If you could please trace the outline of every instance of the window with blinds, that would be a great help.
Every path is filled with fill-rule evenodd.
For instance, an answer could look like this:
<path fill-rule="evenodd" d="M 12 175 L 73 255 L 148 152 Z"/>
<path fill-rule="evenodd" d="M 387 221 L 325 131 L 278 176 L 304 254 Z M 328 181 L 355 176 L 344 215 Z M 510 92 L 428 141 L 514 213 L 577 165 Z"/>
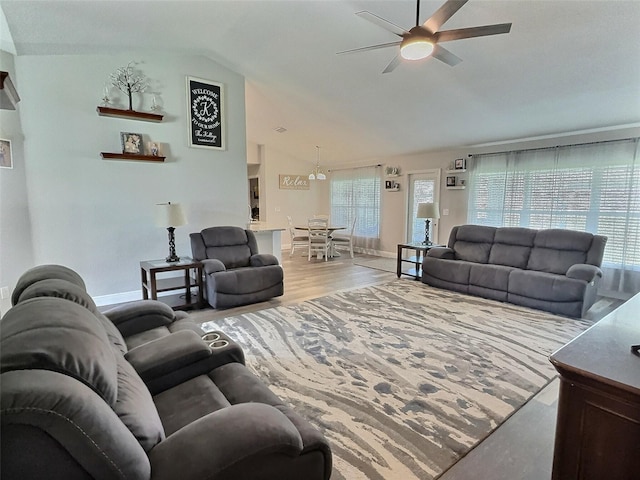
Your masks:
<path fill-rule="evenodd" d="M 380 231 L 380 195 L 381 175 L 379 167 L 363 167 L 352 169 L 331 171 L 330 183 L 331 223 L 337 225 L 351 225 L 353 218 L 357 217 L 354 234 L 356 246 L 358 242 L 358 237 L 365 239 L 379 239 Z"/>
<path fill-rule="evenodd" d="M 604 257 L 603 266 L 640 271 L 640 165 L 638 159 L 638 139 L 496 154 L 474 156 L 471 168 L 468 216 L 468 222 L 477 224 L 537 228 L 562 228 L 585 231 L 608 236 Z"/>

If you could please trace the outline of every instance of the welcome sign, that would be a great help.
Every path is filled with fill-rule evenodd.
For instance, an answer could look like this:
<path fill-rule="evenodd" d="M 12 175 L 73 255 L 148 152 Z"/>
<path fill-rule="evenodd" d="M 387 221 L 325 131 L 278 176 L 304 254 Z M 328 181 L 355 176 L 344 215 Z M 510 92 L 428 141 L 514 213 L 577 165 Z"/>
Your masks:
<path fill-rule="evenodd" d="M 218 83 L 187 76 L 187 98 L 189 109 L 189 147 L 201 147 L 225 150 L 224 113 L 224 106 L 223 102 L 224 94 L 223 85 Z"/>
<path fill-rule="evenodd" d="M 280 174 L 279 177 L 279 189 L 300 190 L 309 190 L 310 187 L 308 178 L 306 176 L 287 174 Z"/>

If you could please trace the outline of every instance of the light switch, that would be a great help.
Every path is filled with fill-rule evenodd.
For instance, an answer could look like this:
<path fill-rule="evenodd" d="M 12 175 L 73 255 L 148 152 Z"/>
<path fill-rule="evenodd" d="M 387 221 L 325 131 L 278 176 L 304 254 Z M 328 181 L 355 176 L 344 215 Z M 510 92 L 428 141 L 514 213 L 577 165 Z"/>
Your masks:
<path fill-rule="evenodd" d="M 448 216 L 449 214 L 449 209 L 443 209 L 442 213 L 443 215 L 444 216 Z"/>

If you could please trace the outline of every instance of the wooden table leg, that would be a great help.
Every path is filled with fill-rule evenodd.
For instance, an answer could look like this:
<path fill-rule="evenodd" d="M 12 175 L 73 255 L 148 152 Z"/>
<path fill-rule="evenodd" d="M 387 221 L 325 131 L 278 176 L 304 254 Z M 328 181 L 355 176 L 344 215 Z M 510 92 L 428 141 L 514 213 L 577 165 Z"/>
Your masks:
<path fill-rule="evenodd" d="M 143 268 L 141 268 L 141 275 L 142 291 L 143 299 L 148 299 L 149 297 L 148 293 L 147 274 L 146 270 Z"/>
<path fill-rule="evenodd" d="M 403 247 L 399 245 L 398 244 L 397 251 L 397 277 L 400 278 L 402 269 L 402 257 Z"/>

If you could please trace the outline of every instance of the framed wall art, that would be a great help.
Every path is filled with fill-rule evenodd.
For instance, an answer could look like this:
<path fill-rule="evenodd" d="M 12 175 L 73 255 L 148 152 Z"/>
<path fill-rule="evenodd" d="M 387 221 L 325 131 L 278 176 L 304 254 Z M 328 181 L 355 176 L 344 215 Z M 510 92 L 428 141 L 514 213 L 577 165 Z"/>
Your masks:
<path fill-rule="evenodd" d="M 11 141 L 4 139 L 0 139 L 0 168 L 4 168 L 13 169 L 12 153 L 11 146 Z"/>
<path fill-rule="evenodd" d="M 224 88 L 223 84 L 188 76 L 187 77 L 187 102 L 189 110 L 188 121 L 189 147 L 195 147 L 225 150 L 225 123 L 224 100 Z"/>
<path fill-rule="evenodd" d="M 120 137 L 121 135 L 122 153 L 139 154 L 143 154 L 143 149 L 142 134 L 138 133 L 125 132 L 121 132 Z"/>

